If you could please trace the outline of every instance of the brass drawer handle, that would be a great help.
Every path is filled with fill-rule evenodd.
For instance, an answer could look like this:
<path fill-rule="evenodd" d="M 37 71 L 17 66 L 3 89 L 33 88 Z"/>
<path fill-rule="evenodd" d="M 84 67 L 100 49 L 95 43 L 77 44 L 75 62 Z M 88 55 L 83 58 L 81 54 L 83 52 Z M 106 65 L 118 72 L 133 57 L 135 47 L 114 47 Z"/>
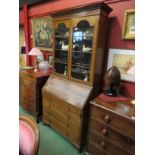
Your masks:
<path fill-rule="evenodd" d="M 107 136 L 108 132 L 107 129 L 103 128 L 101 131 L 101 133 L 105 136 Z"/>
<path fill-rule="evenodd" d="M 111 120 L 109 115 L 105 115 L 104 119 L 108 124 Z"/>
<path fill-rule="evenodd" d="M 103 149 L 105 147 L 105 143 L 106 142 L 102 141 L 101 140 L 100 145 Z"/>

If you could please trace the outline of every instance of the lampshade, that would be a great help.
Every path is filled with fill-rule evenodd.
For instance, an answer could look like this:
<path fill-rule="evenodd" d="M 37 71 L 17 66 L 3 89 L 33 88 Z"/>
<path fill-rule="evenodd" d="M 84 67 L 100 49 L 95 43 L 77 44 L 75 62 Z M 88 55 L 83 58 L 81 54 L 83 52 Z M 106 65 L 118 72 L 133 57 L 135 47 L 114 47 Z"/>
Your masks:
<path fill-rule="evenodd" d="M 43 55 L 43 54 L 40 50 L 36 48 L 32 48 L 28 54 L 28 55 L 32 55 L 36 56 Z"/>

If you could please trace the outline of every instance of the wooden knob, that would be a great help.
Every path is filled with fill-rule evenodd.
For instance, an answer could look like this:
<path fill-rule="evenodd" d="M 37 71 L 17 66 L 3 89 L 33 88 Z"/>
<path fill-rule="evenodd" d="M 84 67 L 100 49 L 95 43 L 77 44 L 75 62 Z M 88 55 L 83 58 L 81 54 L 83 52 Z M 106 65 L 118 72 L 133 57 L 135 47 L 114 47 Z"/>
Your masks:
<path fill-rule="evenodd" d="M 102 134 L 105 136 L 106 136 L 108 132 L 107 133 L 107 128 L 106 130 L 105 128 L 101 130 Z"/>
<path fill-rule="evenodd" d="M 101 140 L 100 145 L 103 149 L 105 147 L 105 143 L 106 142 L 102 141 Z"/>
<path fill-rule="evenodd" d="M 104 118 L 104 119 L 107 123 L 110 122 L 110 116 L 108 115 L 107 114 Z"/>

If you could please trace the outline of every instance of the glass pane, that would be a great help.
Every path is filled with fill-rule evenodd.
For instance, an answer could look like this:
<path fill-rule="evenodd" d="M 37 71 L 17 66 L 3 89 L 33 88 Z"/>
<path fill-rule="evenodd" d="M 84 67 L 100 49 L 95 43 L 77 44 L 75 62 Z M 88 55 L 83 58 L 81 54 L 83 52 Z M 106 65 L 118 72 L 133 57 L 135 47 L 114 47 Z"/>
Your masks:
<path fill-rule="evenodd" d="M 55 49 L 59 49 L 66 50 L 68 51 L 68 47 L 69 41 L 67 40 L 69 40 L 68 36 L 69 38 L 69 27 L 68 29 L 64 23 L 60 23 L 55 31 Z"/>
<path fill-rule="evenodd" d="M 68 57 L 68 52 L 69 36 L 69 27 L 68 29 L 64 23 L 60 23 L 55 31 L 55 66 L 54 64 L 55 68 L 55 72 L 61 74 L 65 75 L 65 76 L 67 75 L 67 71 Z"/>
<path fill-rule="evenodd" d="M 67 63 L 68 57 L 68 52 L 60 50 L 55 50 L 55 60 L 58 61 L 62 61 L 66 63 Z"/>
<path fill-rule="evenodd" d="M 64 23 L 60 23 L 55 31 L 55 37 L 69 37 L 69 27 L 68 29 Z"/>
<path fill-rule="evenodd" d="M 72 69 L 71 74 L 73 78 L 79 79 L 85 81 L 89 81 L 90 71 L 91 70 L 81 67 L 77 66 L 76 68 L 76 66 L 72 66 Z"/>
<path fill-rule="evenodd" d="M 86 81 L 89 81 L 90 77 L 90 68 L 92 56 L 92 52 L 93 40 L 94 27 L 92 26 L 90 26 L 89 22 L 88 22 L 84 20 L 82 21 L 80 21 L 77 25 L 77 27 L 74 27 L 73 30 L 73 36 L 72 34 L 73 42 L 72 59 L 72 71 L 71 73 L 72 77 Z"/>
<path fill-rule="evenodd" d="M 67 65 L 63 63 L 57 62 L 55 62 L 55 72 L 60 73 L 58 74 L 63 74 L 65 77 L 67 74 Z"/>
<path fill-rule="evenodd" d="M 82 65 L 90 66 L 91 64 L 91 58 L 92 54 L 90 53 L 81 53 L 83 54 L 83 58 L 81 64 L 82 62 Z"/>
<path fill-rule="evenodd" d="M 55 38 L 55 49 L 58 50 L 58 49 L 61 50 L 59 49 L 63 50 L 68 51 L 68 38 Z"/>
<path fill-rule="evenodd" d="M 72 54 L 72 64 L 76 64 L 74 65 L 79 64 L 80 64 L 81 60 L 81 52 L 76 51 L 78 52 L 76 52 L 75 50 Z"/>

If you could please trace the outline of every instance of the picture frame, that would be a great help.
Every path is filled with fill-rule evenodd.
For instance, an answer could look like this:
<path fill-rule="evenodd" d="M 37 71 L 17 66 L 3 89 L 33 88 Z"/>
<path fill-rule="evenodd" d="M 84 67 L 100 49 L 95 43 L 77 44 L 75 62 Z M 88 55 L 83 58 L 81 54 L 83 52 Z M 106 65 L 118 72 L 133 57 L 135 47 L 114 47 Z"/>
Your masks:
<path fill-rule="evenodd" d="M 135 10 L 127 10 L 126 12 L 125 10 L 124 21 L 122 33 L 122 39 L 130 39 L 128 40 L 132 39 L 131 40 L 135 39 Z"/>
<path fill-rule="evenodd" d="M 109 49 L 108 64 L 107 70 L 108 69 L 112 67 L 112 66 L 116 66 L 119 70 L 121 74 L 121 80 L 132 82 L 135 82 L 135 54 L 134 50 L 128 49 Z"/>
<path fill-rule="evenodd" d="M 32 32 L 33 46 L 40 49 L 40 50 L 49 51 L 53 51 L 53 43 L 52 39 L 53 33 L 52 21 L 52 17 L 48 16 L 40 18 L 36 18 L 32 19 Z"/>

